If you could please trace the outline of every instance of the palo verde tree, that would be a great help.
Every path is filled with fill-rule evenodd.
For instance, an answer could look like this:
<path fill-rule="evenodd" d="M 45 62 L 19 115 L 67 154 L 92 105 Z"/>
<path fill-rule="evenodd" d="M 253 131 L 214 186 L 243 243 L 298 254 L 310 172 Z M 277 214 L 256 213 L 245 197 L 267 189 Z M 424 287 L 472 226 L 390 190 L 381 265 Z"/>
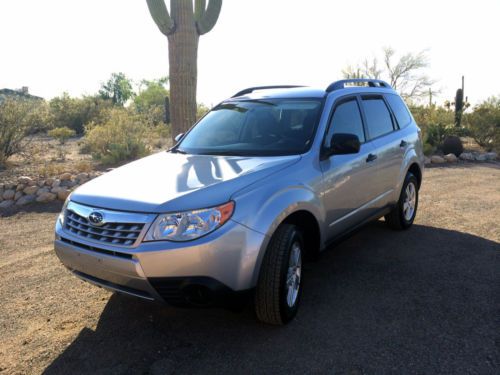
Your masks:
<path fill-rule="evenodd" d="M 209 0 L 207 5 L 207 0 L 195 0 L 195 6 L 191 0 L 170 0 L 170 13 L 164 0 L 146 0 L 151 16 L 162 33 L 168 38 L 169 52 L 169 69 L 172 136 L 174 137 L 179 133 L 186 132 L 196 119 L 197 59 L 199 36 L 209 32 L 215 25 L 219 16 L 223 0 Z"/>

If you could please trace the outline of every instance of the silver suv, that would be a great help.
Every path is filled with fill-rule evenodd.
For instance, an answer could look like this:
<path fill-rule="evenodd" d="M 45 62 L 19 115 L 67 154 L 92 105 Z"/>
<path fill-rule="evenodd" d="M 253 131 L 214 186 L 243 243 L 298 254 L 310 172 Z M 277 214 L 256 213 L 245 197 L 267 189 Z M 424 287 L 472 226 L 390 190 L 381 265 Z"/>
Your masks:
<path fill-rule="evenodd" d="M 265 86 L 243 90 L 214 108 L 185 134 L 179 136 L 174 147 L 116 169 L 76 189 L 67 200 L 56 224 L 55 251 L 62 262 L 74 275 L 93 284 L 126 294 L 176 305 L 204 306 L 226 304 L 246 294 L 252 295 L 258 320 L 273 324 L 285 324 L 297 314 L 302 288 L 302 263 L 367 222 L 385 216 L 385 221 L 394 229 L 407 229 L 412 225 L 416 213 L 424 160 L 420 131 L 403 101 L 386 82 L 375 80 L 346 80 L 334 82 L 325 90 L 293 86 Z"/>

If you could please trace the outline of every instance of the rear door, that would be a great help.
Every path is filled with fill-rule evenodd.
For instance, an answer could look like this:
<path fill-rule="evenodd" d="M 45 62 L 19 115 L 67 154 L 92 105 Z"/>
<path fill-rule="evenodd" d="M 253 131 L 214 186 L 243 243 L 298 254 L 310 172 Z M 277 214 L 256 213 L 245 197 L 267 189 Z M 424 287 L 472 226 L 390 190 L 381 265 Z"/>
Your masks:
<path fill-rule="evenodd" d="M 397 125 L 393 116 L 383 96 L 379 95 L 370 94 L 361 96 L 361 101 L 367 128 L 367 136 L 375 148 L 374 152 L 378 160 L 376 175 L 372 180 L 373 188 L 376 192 L 376 202 L 374 202 L 374 208 L 381 208 L 387 205 L 393 198 L 403 159 L 405 145 L 401 143 L 401 137 L 398 133 Z"/>
<path fill-rule="evenodd" d="M 328 225 L 328 240 L 360 222 L 369 215 L 370 203 L 375 196 L 371 184 L 372 177 L 375 173 L 377 161 L 370 158 L 374 151 L 374 147 L 372 143 L 366 140 L 366 136 L 357 96 L 349 96 L 340 99 L 334 104 L 329 123 L 323 142 L 323 147 L 328 147 L 333 133 L 349 133 L 357 135 L 361 143 L 361 149 L 357 154 L 339 155 L 332 155 L 320 163 L 323 174 L 323 200 L 326 211 L 326 221 Z"/>

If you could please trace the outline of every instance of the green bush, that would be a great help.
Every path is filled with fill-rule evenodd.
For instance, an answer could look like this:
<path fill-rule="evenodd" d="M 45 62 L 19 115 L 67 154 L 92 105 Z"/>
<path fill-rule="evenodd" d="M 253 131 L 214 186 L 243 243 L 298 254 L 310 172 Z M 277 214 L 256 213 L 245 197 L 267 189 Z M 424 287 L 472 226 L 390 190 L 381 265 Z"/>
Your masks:
<path fill-rule="evenodd" d="M 56 128 L 49 131 L 48 134 L 49 136 L 58 140 L 61 145 L 63 145 L 66 141 L 68 139 L 75 136 L 77 134 L 74 130 L 67 127 L 63 127 L 59 128 Z"/>
<path fill-rule="evenodd" d="M 126 109 L 112 109 L 109 114 L 109 118 L 104 122 L 99 124 L 95 123 L 89 124 L 86 128 L 84 143 L 83 148 L 87 150 L 92 156 L 96 160 L 104 164 L 115 164 L 124 161 L 132 160 L 146 155 L 150 152 L 147 143 L 147 138 L 150 128 L 141 116 L 137 115 Z"/>
<path fill-rule="evenodd" d="M 20 99 L 11 99 L 5 98 L 0 103 L 0 166 L 4 165 L 8 158 L 15 154 L 22 152 L 27 146 L 29 141 L 26 137 L 37 132 L 44 129 L 46 125 L 45 120 L 44 103 L 39 101 Z"/>
<path fill-rule="evenodd" d="M 83 134 L 85 125 L 91 122 L 100 123 L 105 121 L 112 106 L 112 102 L 98 97 L 89 96 L 81 98 L 72 98 L 66 92 L 64 94 L 51 100 L 49 105 L 50 109 L 50 120 L 52 127 L 57 128 L 67 127 L 73 130 L 78 134 Z"/>
<path fill-rule="evenodd" d="M 500 152 L 500 97 L 491 97 L 478 105 L 474 108 L 472 113 L 465 115 L 465 121 L 466 125 L 469 130 L 471 135 L 479 145 L 488 150 L 494 149 Z"/>

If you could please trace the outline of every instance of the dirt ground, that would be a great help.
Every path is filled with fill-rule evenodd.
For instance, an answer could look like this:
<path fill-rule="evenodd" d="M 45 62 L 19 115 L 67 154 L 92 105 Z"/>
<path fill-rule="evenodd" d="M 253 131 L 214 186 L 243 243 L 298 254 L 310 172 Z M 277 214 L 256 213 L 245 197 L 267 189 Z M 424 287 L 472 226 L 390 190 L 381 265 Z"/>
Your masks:
<path fill-rule="evenodd" d="M 407 232 L 395 232 L 387 229 L 382 220 L 369 225 L 351 238 L 324 253 L 319 261 L 306 266 L 302 305 L 297 317 L 289 326 L 279 328 L 257 324 L 250 308 L 243 311 L 176 309 L 144 302 L 111 293 L 77 280 L 59 262 L 52 249 L 53 227 L 61 205 L 27 207 L 24 211 L 0 212 L 0 374 L 73 374 L 270 373 L 336 373 L 340 374 L 411 373 L 444 373 L 499 374 L 500 368 L 500 165 L 484 163 L 428 168 L 425 172 L 416 224 Z"/>

